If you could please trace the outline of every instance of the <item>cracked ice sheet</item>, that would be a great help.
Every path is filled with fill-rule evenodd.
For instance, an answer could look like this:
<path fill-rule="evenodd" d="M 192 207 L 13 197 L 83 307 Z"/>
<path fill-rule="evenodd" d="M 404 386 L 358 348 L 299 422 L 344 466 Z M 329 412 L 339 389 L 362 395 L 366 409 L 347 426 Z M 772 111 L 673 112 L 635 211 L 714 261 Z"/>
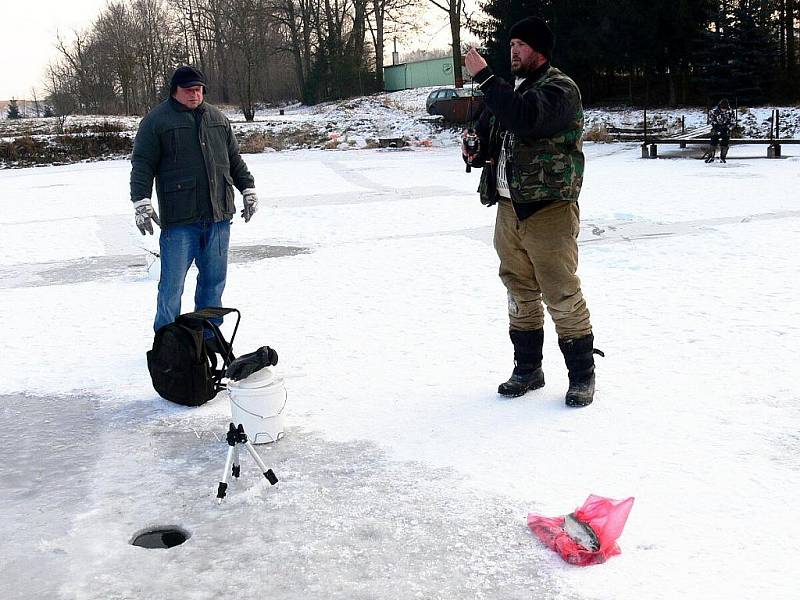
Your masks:
<path fill-rule="evenodd" d="M 561 587 L 549 568 L 553 558 L 539 549 L 517 515 L 525 508 L 505 498 L 475 493 L 454 470 L 389 460 L 376 444 L 367 441 L 333 442 L 293 428 L 279 445 L 258 447 L 263 460 L 279 475 L 279 484 L 270 487 L 246 451 L 241 454 L 241 478 L 231 480 L 225 502 L 219 507 L 214 498 L 228 446 L 206 429 L 219 423 L 190 416 L 193 427 L 146 402 L 113 407 L 86 396 L 65 396 L 57 399 L 66 405 L 54 409 L 54 398 L 0 395 L 0 426 L 34 428 L 39 435 L 25 445 L 5 445 L 0 451 L 7 490 L 0 511 L 0 531 L 6 548 L 15 551 L 3 565 L 4 598 L 56 597 L 104 600 L 138 598 L 209 598 L 268 595 L 277 599 L 380 599 L 437 598 L 525 599 L 534 588 L 538 598 L 578 598 Z M 178 524 L 192 534 L 185 543 L 168 551 L 140 549 L 127 543 L 142 528 Z M 22 509 L 25 527 L 16 527 Z"/>

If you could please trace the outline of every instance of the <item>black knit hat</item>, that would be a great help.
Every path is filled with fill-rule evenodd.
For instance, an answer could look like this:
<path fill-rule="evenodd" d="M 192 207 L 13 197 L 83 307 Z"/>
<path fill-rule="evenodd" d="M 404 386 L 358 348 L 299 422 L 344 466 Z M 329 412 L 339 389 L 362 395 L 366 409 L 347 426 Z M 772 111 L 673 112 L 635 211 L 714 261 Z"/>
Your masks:
<path fill-rule="evenodd" d="M 520 39 L 543 55 L 549 60 L 551 59 L 555 43 L 555 38 L 553 32 L 543 20 L 537 17 L 528 17 L 519 21 L 512 26 L 509 32 L 509 39 Z"/>
<path fill-rule="evenodd" d="M 198 69 L 188 66 L 181 66 L 176 69 L 171 78 L 170 85 L 170 91 L 173 95 L 178 87 L 186 88 L 201 85 L 205 88 L 206 84 L 204 74 Z"/>

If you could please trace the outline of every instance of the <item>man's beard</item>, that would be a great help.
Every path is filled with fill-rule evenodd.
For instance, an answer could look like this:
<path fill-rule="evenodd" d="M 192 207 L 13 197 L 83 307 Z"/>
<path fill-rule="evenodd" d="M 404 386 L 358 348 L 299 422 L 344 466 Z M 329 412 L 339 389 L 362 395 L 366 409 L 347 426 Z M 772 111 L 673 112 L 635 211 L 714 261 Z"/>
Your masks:
<path fill-rule="evenodd" d="M 527 65 L 521 61 L 517 61 L 516 67 L 513 61 L 511 67 L 511 72 L 515 77 L 524 78 L 528 76 L 533 70 L 529 64 Z"/>

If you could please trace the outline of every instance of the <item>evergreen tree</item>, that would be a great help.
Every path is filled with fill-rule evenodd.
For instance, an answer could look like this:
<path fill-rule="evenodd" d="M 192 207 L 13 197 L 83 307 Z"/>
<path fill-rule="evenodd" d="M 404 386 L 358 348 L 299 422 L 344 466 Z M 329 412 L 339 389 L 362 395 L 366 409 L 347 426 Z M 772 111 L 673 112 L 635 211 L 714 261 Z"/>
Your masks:
<path fill-rule="evenodd" d="M 739 104 L 752 105 L 763 103 L 769 99 L 775 82 L 778 56 L 768 30 L 758 24 L 746 5 L 739 5 L 729 12 L 718 12 L 715 21 L 715 27 L 704 34 L 698 55 L 696 80 L 702 91 L 712 105 L 724 97 L 733 102 L 737 100 Z"/>
<path fill-rule="evenodd" d="M 20 119 L 22 116 L 19 110 L 16 99 L 12 98 L 9 103 L 7 110 L 7 117 L 10 119 Z"/>
<path fill-rule="evenodd" d="M 694 66 L 694 54 L 697 38 L 708 29 L 711 12 L 720 4 L 715 0 L 485 0 L 482 8 L 489 19 L 472 30 L 485 41 L 488 62 L 499 75 L 505 78 L 510 75 L 508 32 L 514 22 L 527 16 L 539 16 L 549 23 L 556 37 L 553 63 L 577 81 L 587 104 L 610 99 L 615 101 L 625 99 L 632 104 L 677 104 L 690 102 L 690 75 Z"/>
<path fill-rule="evenodd" d="M 730 62 L 732 86 L 737 94 L 741 103 L 752 105 L 765 103 L 771 97 L 775 81 L 779 54 L 776 50 L 767 30 L 756 23 L 753 15 L 740 5 L 734 13 L 734 25 L 732 29 L 733 45 L 737 50 Z"/>

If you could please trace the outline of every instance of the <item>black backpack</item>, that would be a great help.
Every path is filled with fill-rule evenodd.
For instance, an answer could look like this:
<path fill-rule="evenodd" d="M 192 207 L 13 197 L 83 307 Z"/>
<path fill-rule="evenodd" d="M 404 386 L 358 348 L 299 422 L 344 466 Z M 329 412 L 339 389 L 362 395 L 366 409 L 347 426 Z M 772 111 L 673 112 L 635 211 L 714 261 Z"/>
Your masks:
<path fill-rule="evenodd" d="M 232 346 L 241 316 L 237 309 L 225 308 L 206 308 L 199 311 L 178 316 L 173 323 L 163 326 L 156 332 L 152 349 L 147 352 L 147 362 L 154 389 L 162 398 L 185 406 L 199 406 L 214 398 L 219 391 L 225 388 L 222 379 L 226 369 L 234 361 Z M 237 313 L 237 320 L 230 342 L 226 341 L 218 327 L 212 322 L 211 318 L 220 318 L 231 312 Z M 211 331 L 214 336 L 208 340 L 204 337 L 204 331 Z M 222 367 L 218 369 L 217 353 L 222 357 Z"/>

